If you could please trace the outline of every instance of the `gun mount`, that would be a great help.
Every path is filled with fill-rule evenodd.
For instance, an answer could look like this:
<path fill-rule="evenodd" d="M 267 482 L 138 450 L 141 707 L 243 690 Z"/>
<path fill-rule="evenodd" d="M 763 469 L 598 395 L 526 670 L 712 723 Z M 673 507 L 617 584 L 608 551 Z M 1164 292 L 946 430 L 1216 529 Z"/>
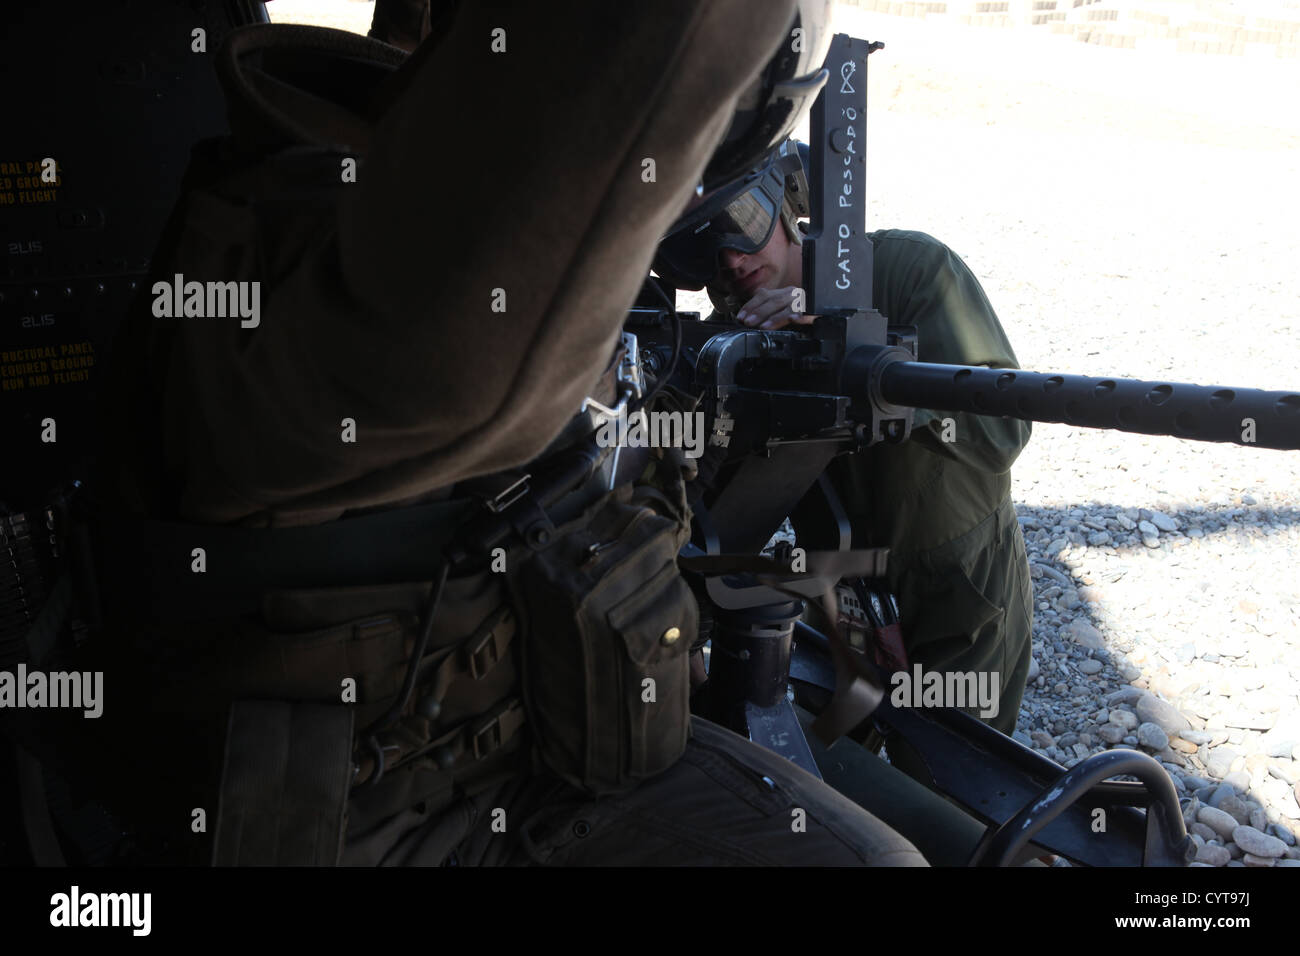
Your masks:
<path fill-rule="evenodd" d="M 853 561 L 822 562 L 821 574 L 761 573 L 752 562 L 788 516 L 802 548 L 859 555 L 863 567 L 883 565 L 882 549 L 852 552 L 853 529 L 824 472 L 833 458 L 885 442 L 907 441 L 916 411 L 960 412 L 1277 449 L 1300 449 L 1300 393 L 919 362 L 916 329 L 894 325 L 871 307 L 872 245 L 865 231 L 865 68 L 867 56 L 883 45 L 835 36 L 826 65 L 832 79 L 813 108 L 810 180 L 812 221 L 802 248 L 808 313 L 819 317 L 809 326 L 777 331 L 746 329 L 640 303 L 626 322 L 639 341 L 641 364 L 649 376 L 694 397 L 705 418 L 708 446 L 695 497 L 695 534 L 680 563 L 695 579 L 706 619 L 713 621 L 709 716 L 815 772 L 816 741 L 806 741 L 790 702 L 771 688 L 789 685 L 819 717 L 813 729 L 824 743 L 871 724 L 879 733 L 899 733 L 921 752 L 939 788 L 988 828 L 968 860 L 973 865 L 1007 864 L 1028 841 L 1090 865 L 1183 865 L 1192 853 L 1175 792 L 1164 770 L 1148 756 L 1130 751 L 1099 754 L 1068 770 L 956 710 L 895 707 L 884 697 L 882 673 L 833 632 L 824 636 L 799 619 L 799 598 L 823 594 Z M 1090 807 L 1106 806 L 1114 823 L 1108 841 L 1092 841 L 1082 796 Z M 1139 783 L 1108 782 L 1116 773 L 1137 776 Z"/>

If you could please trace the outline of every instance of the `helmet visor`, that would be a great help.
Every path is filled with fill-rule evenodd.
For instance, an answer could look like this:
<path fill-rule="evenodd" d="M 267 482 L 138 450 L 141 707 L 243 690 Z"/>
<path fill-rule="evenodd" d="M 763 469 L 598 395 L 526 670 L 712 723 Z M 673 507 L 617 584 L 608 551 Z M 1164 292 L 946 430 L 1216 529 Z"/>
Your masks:
<path fill-rule="evenodd" d="M 770 240 L 778 218 L 782 196 L 771 196 L 760 183 L 754 183 L 736 195 L 733 190 L 726 190 L 727 195 L 710 197 L 703 205 L 692 211 L 676 230 L 661 242 L 654 264 L 655 272 L 679 288 L 700 289 L 716 276 L 718 269 L 718 256 L 722 249 L 730 248 L 748 254 L 761 250 Z"/>
<path fill-rule="evenodd" d="M 660 244 L 652 267 L 660 276 L 679 289 L 699 290 L 717 276 L 719 252 L 728 248 L 747 254 L 758 252 L 771 240 L 786 194 L 786 179 L 801 171 L 799 157 L 793 146 L 783 145 L 758 169 L 738 182 L 726 186 L 707 196 L 701 204 L 683 215 Z"/>

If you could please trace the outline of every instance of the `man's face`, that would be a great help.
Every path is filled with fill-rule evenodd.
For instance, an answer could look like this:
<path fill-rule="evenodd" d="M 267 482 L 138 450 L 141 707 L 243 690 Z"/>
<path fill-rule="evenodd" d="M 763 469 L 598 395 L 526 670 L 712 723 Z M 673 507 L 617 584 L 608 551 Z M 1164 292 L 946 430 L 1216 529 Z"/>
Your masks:
<path fill-rule="evenodd" d="M 791 241 L 779 220 L 767 245 L 755 253 L 747 254 L 724 248 L 719 254 L 719 273 L 712 287 L 741 304 L 747 302 L 757 290 L 802 286 L 802 248 Z"/>

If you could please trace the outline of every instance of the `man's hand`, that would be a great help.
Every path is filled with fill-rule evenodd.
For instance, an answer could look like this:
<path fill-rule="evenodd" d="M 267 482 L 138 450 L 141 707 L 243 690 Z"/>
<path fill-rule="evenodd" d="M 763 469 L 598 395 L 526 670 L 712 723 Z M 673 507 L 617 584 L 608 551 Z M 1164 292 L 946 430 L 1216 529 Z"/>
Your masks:
<path fill-rule="evenodd" d="M 770 289 L 759 289 L 737 314 L 738 321 L 745 325 L 767 330 L 781 329 L 790 324 L 810 324 L 818 316 L 805 314 L 801 311 L 805 300 L 805 292 L 800 286 Z"/>

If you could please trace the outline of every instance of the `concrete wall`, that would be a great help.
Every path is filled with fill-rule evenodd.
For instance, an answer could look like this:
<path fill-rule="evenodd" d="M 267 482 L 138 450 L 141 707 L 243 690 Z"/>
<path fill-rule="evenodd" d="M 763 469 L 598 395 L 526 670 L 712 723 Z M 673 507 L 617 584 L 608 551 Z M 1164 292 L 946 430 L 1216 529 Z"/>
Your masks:
<path fill-rule="evenodd" d="M 943 20 L 993 28 L 1019 28 L 1069 35 L 1081 42 L 1124 49 L 1269 58 L 1294 58 L 1300 55 L 1300 0 L 838 0 L 843 4 L 886 15 Z"/>

